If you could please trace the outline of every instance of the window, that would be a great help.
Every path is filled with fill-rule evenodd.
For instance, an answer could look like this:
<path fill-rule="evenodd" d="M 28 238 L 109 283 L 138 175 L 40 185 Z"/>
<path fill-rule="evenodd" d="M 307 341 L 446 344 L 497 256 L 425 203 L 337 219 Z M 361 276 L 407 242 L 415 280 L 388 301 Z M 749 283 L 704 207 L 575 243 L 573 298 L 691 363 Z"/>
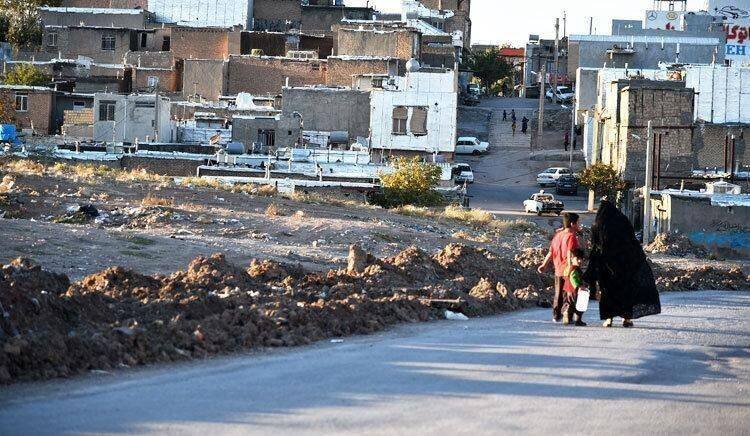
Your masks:
<path fill-rule="evenodd" d="M 140 36 L 140 47 L 142 48 L 146 48 L 147 46 L 147 34 L 145 33 L 141 33 Z"/>
<path fill-rule="evenodd" d="M 383 87 L 383 78 L 373 78 L 372 81 L 372 87 L 375 88 L 382 89 Z"/>
<path fill-rule="evenodd" d="M 420 136 L 427 135 L 427 114 L 428 110 L 427 107 L 414 107 L 412 110 L 412 116 L 410 122 L 410 130 L 413 135 Z"/>
<path fill-rule="evenodd" d="M 115 121 L 115 113 L 116 101 L 100 101 L 99 106 L 99 121 Z"/>
<path fill-rule="evenodd" d="M 258 142 L 261 146 L 266 147 L 275 147 L 275 130 L 271 129 L 258 129 Z"/>
<path fill-rule="evenodd" d="M 163 38 L 162 51 L 170 51 L 171 42 L 170 37 L 171 36 L 164 36 Z"/>
<path fill-rule="evenodd" d="M 73 104 L 73 110 L 76 111 L 84 110 L 85 108 L 85 102 L 81 101 L 74 101 Z"/>
<path fill-rule="evenodd" d="M 156 76 L 149 76 L 148 79 L 148 87 L 151 88 L 155 88 L 157 87 L 159 82 L 159 78 Z"/>
<path fill-rule="evenodd" d="M 398 106 L 393 109 L 393 127 L 392 131 L 394 135 L 405 135 L 407 132 L 407 127 L 408 111 L 406 107 Z"/>
<path fill-rule="evenodd" d="M 104 51 L 114 51 L 115 49 L 115 36 L 110 34 L 105 34 L 103 35 L 102 36 L 101 45 L 101 49 Z"/>
<path fill-rule="evenodd" d="M 136 107 L 134 108 L 155 108 L 155 101 L 150 101 L 143 100 L 139 101 L 136 101 L 134 106 Z"/>
<path fill-rule="evenodd" d="M 16 93 L 15 96 L 15 110 L 18 112 L 27 112 L 28 110 L 28 94 L 26 93 Z"/>
<path fill-rule="evenodd" d="M 57 47 L 57 33 L 55 32 L 51 32 L 47 34 L 47 46 L 50 47 Z"/>

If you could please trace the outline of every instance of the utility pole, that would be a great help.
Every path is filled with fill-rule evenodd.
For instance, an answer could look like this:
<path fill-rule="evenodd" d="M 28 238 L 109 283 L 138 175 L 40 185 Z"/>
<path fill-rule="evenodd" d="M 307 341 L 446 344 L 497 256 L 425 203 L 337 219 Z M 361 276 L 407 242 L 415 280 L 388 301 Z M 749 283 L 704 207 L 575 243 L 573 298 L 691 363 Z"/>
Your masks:
<path fill-rule="evenodd" d="M 558 84 L 559 44 L 560 40 L 559 36 L 560 26 L 560 22 L 559 18 L 556 18 L 555 29 L 555 34 L 554 61 L 554 72 L 552 93 L 553 99 L 553 103 L 557 103 Z"/>
<path fill-rule="evenodd" d="M 589 35 L 593 35 L 593 16 L 591 16 L 589 22 Z"/>
<path fill-rule="evenodd" d="M 654 149 L 652 121 L 648 121 L 647 131 L 646 164 L 645 184 L 643 190 L 643 196 L 644 200 L 643 209 L 643 244 L 646 245 L 650 243 L 651 239 L 651 199 L 650 201 L 652 186 Z"/>
<path fill-rule="evenodd" d="M 539 74 L 539 88 L 540 86 L 539 101 L 538 128 L 537 138 L 538 146 L 542 144 L 544 124 L 544 115 L 545 97 L 546 75 L 546 58 L 544 58 L 542 62 L 541 70 Z M 531 146 L 533 152 L 533 140 Z"/>
<path fill-rule="evenodd" d="M 594 131 L 594 140 L 592 144 L 592 149 L 591 164 L 592 166 L 598 163 L 599 157 L 599 148 L 597 142 L 598 131 Z M 595 207 L 596 195 L 594 190 L 590 188 L 588 199 L 588 211 L 593 212 Z M 586 126 L 589 125 L 589 122 L 591 115 L 587 113 L 585 116 L 584 123 Z M 585 143 L 585 137 L 588 136 L 584 134 L 583 143 Z"/>
<path fill-rule="evenodd" d="M 567 11 L 563 11 L 563 37 L 567 37 Z"/>

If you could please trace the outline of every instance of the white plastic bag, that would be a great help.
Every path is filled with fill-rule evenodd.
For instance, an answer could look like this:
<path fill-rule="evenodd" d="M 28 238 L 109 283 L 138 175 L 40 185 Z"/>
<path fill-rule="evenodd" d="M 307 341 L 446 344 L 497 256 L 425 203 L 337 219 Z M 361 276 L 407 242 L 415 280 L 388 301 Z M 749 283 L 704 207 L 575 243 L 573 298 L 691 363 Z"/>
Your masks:
<path fill-rule="evenodd" d="M 578 292 L 576 303 L 576 311 L 583 313 L 587 311 L 590 297 L 590 290 L 580 289 Z"/>
<path fill-rule="evenodd" d="M 453 312 L 448 310 L 445 311 L 445 316 L 447 320 L 460 321 L 467 321 L 469 318 L 464 315 L 465 314 Z"/>

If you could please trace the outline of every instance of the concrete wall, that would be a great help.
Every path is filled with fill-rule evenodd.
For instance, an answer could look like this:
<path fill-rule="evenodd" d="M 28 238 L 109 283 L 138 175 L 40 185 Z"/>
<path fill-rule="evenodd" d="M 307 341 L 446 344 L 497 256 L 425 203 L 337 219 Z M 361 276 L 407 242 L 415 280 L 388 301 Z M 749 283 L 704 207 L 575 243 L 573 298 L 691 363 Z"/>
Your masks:
<path fill-rule="evenodd" d="M 275 133 L 275 147 L 271 149 L 286 147 L 291 147 L 296 143 L 300 136 L 300 126 L 298 117 L 287 117 L 281 116 L 269 117 L 235 116 L 232 123 L 232 140 L 243 143 L 248 151 L 252 150 L 253 143 L 259 142 L 258 135 L 258 130 L 273 130 Z M 257 152 L 261 150 L 254 150 Z M 263 150 L 265 152 L 270 150 Z"/>
<path fill-rule="evenodd" d="M 391 76 L 398 75 L 401 63 L 398 59 L 384 58 L 365 58 L 329 57 L 328 62 L 326 80 L 326 84 L 329 86 L 352 87 L 354 76 L 370 74 L 383 74 Z"/>
<path fill-rule="evenodd" d="M 341 22 L 343 18 L 355 20 L 372 20 L 373 17 L 372 10 L 367 8 L 361 8 L 334 6 L 317 6 L 312 5 L 308 6 L 302 6 L 301 15 L 301 29 L 308 32 L 322 33 L 331 35 L 333 26 Z"/>
<path fill-rule="evenodd" d="M 424 72 L 410 73 L 405 77 L 397 77 L 398 90 L 373 90 L 371 96 L 371 148 L 389 151 L 394 150 L 422 153 L 439 153 L 452 156 L 455 149 L 457 126 L 457 98 L 456 73 L 451 71 L 446 73 L 430 73 Z M 411 122 L 411 108 L 418 107 L 427 108 L 427 135 L 421 136 L 414 135 L 410 131 L 403 135 L 393 134 L 393 109 L 398 106 L 410 107 L 407 127 Z"/>
<path fill-rule="evenodd" d="M 349 138 L 353 140 L 358 136 L 369 137 L 370 123 L 370 93 L 361 91 L 325 88 L 284 88 L 282 101 L 283 105 L 282 113 L 287 117 L 291 117 L 293 112 L 298 112 L 303 116 L 305 130 L 329 132 L 334 131 L 345 131 L 349 133 Z"/>
<path fill-rule="evenodd" d="M 419 33 L 411 30 L 401 29 L 380 31 L 339 28 L 338 37 L 337 56 L 360 56 L 393 57 L 407 61 L 412 58 L 419 59 L 421 42 Z"/>
<path fill-rule="evenodd" d="M 252 30 L 264 30 L 282 32 L 291 29 L 299 29 L 301 25 L 302 15 L 302 9 L 298 0 L 254 0 L 253 23 Z"/>
<path fill-rule="evenodd" d="M 661 37 L 631 36 L 619 36 L 575 35 L 571 37 L 569 48 L 569 59 L 568 71 L 575 71 L 579 68 L 602 68 L 605 64 L 609 67 L 618 68 L 625 68 L 626 64 L 631 69 L 657 69 L 660 62 L 674 62 L 679 59 L 681 63 L 709 64 L 714 60 L 720 64 L 725 60 L 721 49 L 716 55 L 716 48 L 723 44 L 719 38 L 692 38 L 664 37 L 664 44 Z M 612 57 L 606 52 L 615 45 L 622 48 L 630 46 L 636 51 L 632 54 L 616 54 Z"/>
<path fill-rule="evenodd" d="M 109 29 L 84 27 L 45 27 L 43 49 L 48 53 L 68 59 L 74 59 L 80 56 L 91 58 L 94 62 L 112 64 L 123 64 L 125 55 L 132 49 L 136 49 L 131 44 L 131 29 L 113 28 Z M 102 50 L 102 38 L 106 35 L 115 37 L 115 45 L 114 50 Z M 47 35 L 51 33 L 57 33 L 57 46 L 51 46 L 47 45 Z M 136 43 L 135 36 L 132 42 Z"/>
<path fill-rule="evenodd" d="M 145 28 L 150 19 L 150 13 L 144 10 L 137 10 L 133 9 L 121 10 L 109 9 L 103 8 L 98 10 L 86 9 L 50 8 L 43 7 L 39 9 L 39 17 L 43 24 L 47 26 L 53 25 L 62 26 L 82 26 L 125 27 L 137 29 Z"/>
<path fill-rule="evenodd" d="M 145 142 L 147 137 L 154 141 L 155 131 L 154 127 L 156 108 L 152 107 L 139 107 L 140 102 L 153 104 L 155 100 L 153 95 L 129 95 L 105 94 L 95 94 L 94 101 L 94 141 L 111 141 L 132 143 L 136 141 Z M 160 97 L 159 110 L 159 116 L 158 141 L 172 142 L 172 133 L 170 115 L 170 103 L 168 99 Z M 116 104 L 114 121 L 100 120 L 100 103 L 113 100 Z"/>
<path fill-rule="evenodd" d="M 191 26 L 229 27 L 239 25 L 248 28 L 252 19 L 253 0 L 149 0 L 148 9 L 155 14 L 159 22 L 172 23 Z"/>

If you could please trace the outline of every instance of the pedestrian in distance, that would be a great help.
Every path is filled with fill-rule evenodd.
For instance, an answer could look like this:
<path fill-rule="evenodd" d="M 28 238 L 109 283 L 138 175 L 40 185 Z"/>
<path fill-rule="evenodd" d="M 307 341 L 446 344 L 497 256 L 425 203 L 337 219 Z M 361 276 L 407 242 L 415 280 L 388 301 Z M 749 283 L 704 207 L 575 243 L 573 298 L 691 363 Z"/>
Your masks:
<path fill-rule="evenodd" d="M 516 114 L 514 109 L 512 109 L 511 114 L 511 118 L 513 122 L 516 122 L 517 120 Z"/>
<path fill-rule="evenodd" d="M 511 129 L 512 127 L 513 136 L 515 136 L 517 127 L 516 121 L 514 119 L 512 122 Z"/>
<path fill-rule="evenodd" d="M 571 306 L 570 298 L 566 305 L 565 294 L 566 271 L 570 260 L 572 264 L 571 253 L 579 248 L 578 233 L 580 232 L 579 221 L 579 215 L 572 213 L 563 213 L 563 228 L 557 231 L 550 244 L 550 248 L 543 262 L 538 269 L 538 273 L 543 274 L 552 263 L 555 275 L 554 284 L 555 293 L 553 300 L 553 321 L 557 323 L 562 322 L 569 325 L 572 321 L 578 321 L 581 319 L 571 319 L 575 315 L 575 308 Z"/>
<path fill-rule="evenodd" d="M 570 144 L 570 136 L 568 131 L 566 130 L 564 134 L 564 140 L 563 138 L 565 152 L 566 150 L 567 152 Z"/>
<path fill-rule="evenodd" d="M 507 121 L 507 112 L 505 109 L 503 112 L 503 121 Z"/>
<path fill-rule="evenodd" d="M 529 119 L 528 119 L 524 116 L 522 119 L 522 132 L 523 134 L 527 134 L 528 128 Z"/>

